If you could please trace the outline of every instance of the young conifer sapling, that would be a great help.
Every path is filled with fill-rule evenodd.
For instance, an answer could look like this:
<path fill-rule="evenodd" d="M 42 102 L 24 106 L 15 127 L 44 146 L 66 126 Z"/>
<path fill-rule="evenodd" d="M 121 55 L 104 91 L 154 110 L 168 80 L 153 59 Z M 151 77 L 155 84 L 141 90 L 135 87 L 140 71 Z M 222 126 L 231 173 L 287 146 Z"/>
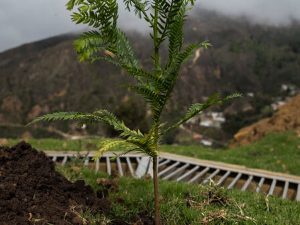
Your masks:
<path fill-rule="evenodd" d="M 155 211 L 154 220 L 156 225 L 161 225 L 160 216 L 158 178 L 158 161 L 160 141 L 165 134 L 174 129 L 213 105 L 222 104 L 227 101 L 240 96 L 240 94 L 233 94 L 223 98 L 217 94 L 210 96 L 206 102 L 193 104 L 187 110 L 174 124 L 162 121 L 161 116 L 170 97 L 178 79 L 181 66 L 198 48 L 207 48 L 211 45 L 206 41 L 183 46 L 183 27 L 187 13 L 194 5 L 194 0 L 123 0 L 126 10 L 133 11 L 138 18 L 144 20 L 151 29 L 150 36 L 153 43 L 153 53 L 151 57 L 153 64 L 152 69 L 147 71 L 138 60 L 125 34 L 118 26 L 119 0 L 68 0 L 67 9 L 72 11 L 72 20 L 78 24 L 87 24 L 93 30 L 83 33 L 75 42 L 75 48 L 81 61 L 89 61 L 104 60 L 114 64 L 124 70 L 136 80 L 135 84 L 131 86 L 131 90 L 142 96 L 149 105 L 151 109 L 152 122 L 149 131 L 144 133 L 138 130 L 130 129 L 112 113 L 104 109 L 90 113 L 70 112 L 57 112 L 45 115 L 35 119 L 32 123 L 43 121 L 74 120 L 84 123 L 93 123 L 98 122 L 110 125 L 115 130 L 119 133 L 120 139 L 104 141 L 99 152 L 99 157 L 106 151 L 118 148 L 127 153 L 132 151 L 143 153 L 153 158 L 153 178 Z M 168 44 L 168 58 L 165 64 L 161 62 L 160 50 L 163 43 Z"/>

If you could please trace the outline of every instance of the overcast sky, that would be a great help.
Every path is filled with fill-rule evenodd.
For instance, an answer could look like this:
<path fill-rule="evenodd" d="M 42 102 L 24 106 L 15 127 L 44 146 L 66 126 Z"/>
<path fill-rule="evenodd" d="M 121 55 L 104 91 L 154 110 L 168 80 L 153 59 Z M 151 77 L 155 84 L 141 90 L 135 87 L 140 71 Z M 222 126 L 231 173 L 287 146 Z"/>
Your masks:
<path fill-rule="evenodd" d="M 60 34 L 77 31 L 84 27 L 76 26 L 71 22 L 69 13 L 64 6 L 67 0 L 28 0 L 24 1 L 20 0 L 0 0 L 0 52 L 5 50 L 22 44 Z M 286 25 L 293 19 L 300 20 L 300 0 L 197 0 L 197 7 L 214 10 L 223 14 L 233 16 L 245 16 L 255 23 L 265 23 L 271 25 Z M 129 16 L 122 9 L 120 19 L 120 24 L 129 29 L 134 29 L 142 26 L 136 18 Z"/>

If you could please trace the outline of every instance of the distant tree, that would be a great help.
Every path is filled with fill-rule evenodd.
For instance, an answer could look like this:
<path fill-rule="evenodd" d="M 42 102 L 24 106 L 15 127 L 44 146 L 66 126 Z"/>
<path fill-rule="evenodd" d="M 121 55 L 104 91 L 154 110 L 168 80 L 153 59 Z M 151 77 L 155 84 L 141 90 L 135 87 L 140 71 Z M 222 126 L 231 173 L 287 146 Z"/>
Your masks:
<path fill-rule="evenodd" d="M 42 116 L 33 121 L 33 123 L 40 121 L 75 120 L 85 123 L 90 123 L 101 122 L 110 125 L 119 135 L 121 139 L 104 141 L 99 153 L 99 157 L 106 151 L 116 148 L 121 148 L 127 153 L 133 151 L 141 152 L 152 157 L 153 163 L 153 172 L 155 215 L 155 224 L 160 225 L 160 220 L 158 178 L 158 167 L 159 145 L 160 141 L 166 134 L 200 113 L 212 105 L 221 104 L 233 98 L 239 97 L 241 94 L 235 94 L 222 98 L 217 94 L 209 97 L 207 101 L 203 103 L 197 103 L 190 106 L 185 114 L 173 124 L 161 121 L 161 116 L 176 84 L 181 66 L 198 48 L 208 48 L 210 45 L 207 41 L 191 44 L 183 48 L 183 27 L 185 20 L 187 11 L 191 9 L 194 4 L 194 0 L 123 0 L 128 11 L 133 11 L 141 19 L 145 20 L 152 30 L 150 36 L 153 42 L 153 54 L 151 57 L 153 63 L 153 67 L 151 71 L 146 71 L 135 56 L 135 54 L 125 34 L 117 25 L 119 4 L 117 0 L 69 0 L 67 4 L 68 10 L 74 10 L 72 16 L 72 20 L 78 24 L 87 24 L 95 30 L 86 32 L 75 42 L 75 48 L 81 61 L 87 60 L 93 62 L 97 60 L 105 60 L 114 64 L 120 67 L 136 80 L 135 85 L 131 85 L 131 90 L 142 96 L 150 106 L 151 110 L 152 122 L 151 126 L 147 132 L 143 133 L 139 130 L 131 130 L 120 120 L 114 115 L 106 110 L 98 110 L 92 113 L 64 112 L 58 112 Z M 160 51 L 161 46 L 166 41 L 168 45 L 168 60 L 163 66 Z"/>

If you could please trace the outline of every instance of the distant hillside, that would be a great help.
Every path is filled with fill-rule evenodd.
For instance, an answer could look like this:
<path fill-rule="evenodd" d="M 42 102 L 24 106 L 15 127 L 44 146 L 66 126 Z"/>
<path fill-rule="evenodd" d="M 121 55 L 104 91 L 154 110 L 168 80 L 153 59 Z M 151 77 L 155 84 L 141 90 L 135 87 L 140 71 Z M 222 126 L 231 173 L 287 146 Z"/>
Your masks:
<path fill-rule="evenodd" d="M 198 102 L 212 93 L 218 92 L 225 94 L 237 91 L 248 94 L 253 97 L 246 97 L 225 108 L 228 123 L 224 124 L 225 130 L 219 139 L 227 138 L 243 126 L 251 123 L 266 115 L 270 115 L 271 111 L 267 106 L 277 97 L 290 94 L 281 90 L 283 84 L 300 87 L 300 24 L 295 24 L 284 28 L 253 25 L 244 20 L 235 20 L 205 11 L 200 11 L 188 19 L 186 30 L 186 41 L 190 42 L 208 39 L 214 47 L 205 51 L 199 50 L 195 55 L 182 69 L 182 76 L 168 107 L 169 114 L 164 116 L 173 120 L 188 105 L 193 102 Z M 59 111 L 92 111 L 99 108 L 106 108 L 115 112 L 125 120 L 132 127 L 142 126 L 147 128 L 147 108 L 140 98 L 129 93 L 126 84 L 131 81 L 129 76 L 115 67 L 104 62 L 99 62 L 92 64 L 78 62 L 72 44 L 75 37 L 70 35 L 65 35 L 29 44 L 0 53 L 0 124 L 25 124 L 37 116 L 48 112 Z M 129 33 L 129 37 L 144 65 L 148 68 L 151 45 L 148 39 L 138 33 Z M 89 132 L 107 135 L 113 135 L 108 128 L 90 127 Z M 72 124 L 58 124 L 57 128 L 64 131 L 70 130 L 76 130 Z M 5 136 L 5 131 L 0 130 L 0 136 Z"/>
<path fill-rule="evenodd" d="M 268 134 L 277 132 L 296 131 L 300 138 L 300 95 L 298 95 L 289 100 L 285 105 L 281 106 L 277 112 L 271 117 L 263 119 L 251 125 L 240 130 L 234 137 L 234 145 L 243 145 L 252 143 L 255 141 L 259 140 Z"/>

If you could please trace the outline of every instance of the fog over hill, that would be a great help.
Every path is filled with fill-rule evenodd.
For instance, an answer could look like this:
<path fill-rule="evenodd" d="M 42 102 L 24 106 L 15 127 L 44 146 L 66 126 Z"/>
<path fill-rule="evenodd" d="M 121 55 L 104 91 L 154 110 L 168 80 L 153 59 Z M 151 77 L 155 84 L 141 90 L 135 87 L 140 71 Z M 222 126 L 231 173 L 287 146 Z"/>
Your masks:
<path fill-rule="evenodd" d="M 0 0 L 0 52 L 13 47 L 23 44 L 49 37 L 70 32 L 75 32 L 84 28 L 83 26 L 77 26 L 72 23 L 70 19 L 70 14 L 65 7 L 67 0 L 28 0 L 24 1 L 16 0 Z M 193 11 L 193 13 L 198 13 L 197 8 L 215 11 L 224 15 L 229 16 L 237 20 L 240 17 L 244 17 L 253 23 L 270 25 L 274 26 L 285 25 L 289 25 L 291 22 L 300 20 L 300 1 L 296 0 L 208 0 L 196 0 L 197 7 Z M 133 30 L 137 29 L 141 32 L 145 32 L 145 27 L 143 23 L 133 15 L 128 13 L 121 4 L 120 11 L 120 25 L 127 30 Z"/>
<path fill-rule="evenodd" d="M 204 0 L 202 1 L 197 1 L 197 6 L 200 8 L 210 10 L 214 10 L 219 13 L 236 18 L 241 17 L 241 16 L 247 18 L 250 22 L 255 23 L 262 25 L 280 26 L 284 26 L 288 25 L 293 21 L 300 21 L 300 1 L 296 0 L 232 0 Z"/>

